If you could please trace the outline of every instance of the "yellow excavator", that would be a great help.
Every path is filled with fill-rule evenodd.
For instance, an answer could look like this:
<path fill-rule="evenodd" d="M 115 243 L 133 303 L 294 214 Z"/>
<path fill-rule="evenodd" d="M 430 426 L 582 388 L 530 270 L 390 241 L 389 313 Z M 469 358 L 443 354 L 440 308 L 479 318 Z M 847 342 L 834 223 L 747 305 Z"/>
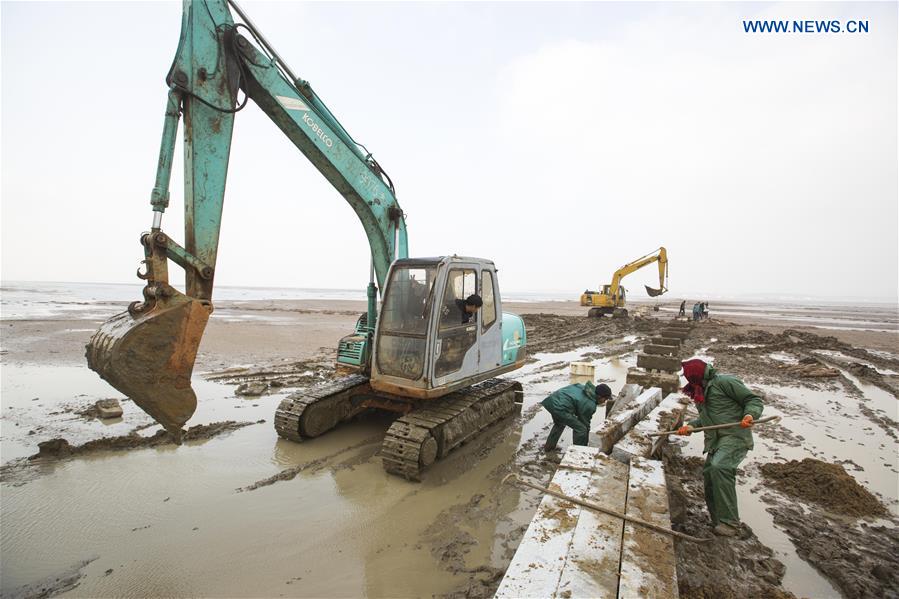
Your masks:
<path fill-rule="evenodd" d="M 625 265 L 618 269 L 613 275 L 611 284 L 602 285 L 602 291 L 585 290 L 580 299 L 580 306 L 590 307 L 588 317 L 600 317 L 609 313 L 614 317 L 627 317 L 626 300 L 626 290 L 621 284 L 621 280 L 626 276 L 654 262 L 658 262 L 659 276 L 659 288 L 653 288 L 645 286 L 647 294 L 651 297 L 657 297 L 667 291 L 668 275 L 668 264 L 667 253 L 665 247 L 661 248 Z"/>

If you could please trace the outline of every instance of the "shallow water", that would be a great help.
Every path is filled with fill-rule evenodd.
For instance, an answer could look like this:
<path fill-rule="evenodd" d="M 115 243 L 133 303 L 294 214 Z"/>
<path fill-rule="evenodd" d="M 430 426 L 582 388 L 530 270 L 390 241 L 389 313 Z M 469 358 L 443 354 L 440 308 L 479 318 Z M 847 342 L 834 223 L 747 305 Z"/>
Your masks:
<path fill-rule="evenodd" d="M 562 354 L 537 354 L 538 361 L 515 373 L 527 389 L 521 416 L 504 421 L 430 469 L 419 485 L 385 474 L 376 453 L 391 417 L 377 414 L 353 421 L 314 441 L 298 444 L 278 439 L 271 423 L 280 395 L 246 399 L 233 397 L 233 387 L 193 378 L 201 402 L 189 425 L 227 420 L 267 420 L 220 437 L 184 445 L 91 454 L 47 463 L 4 482 L 0 539 L 3 595 L 63 571 L 83 560 L 98 557 L 84 568 L 81 584 L 67 596 L 428 596 L 460 589 L 470 575 L 447 570 L 447 559 L 431 551 L 456 535 L 474 542 L 461 544 L 463 565 L 505 565 L 509 549 L 502 544 L 532 517 L 540 494 L 524 495 L 513 487 L 499 485 L 495 470 L 537 457 L 525 445 L 545 435 L 551 419 L 534 405 L 568 380 L 568 362 L 603 348 L 592 347 Z M 121 396 L 85 367 L 3 366 L 4 419 L 0 421 L 4 462 L 35 453 L 37 441 L 62 436 L 74 443 L 121 434 L 151 420 L 129 402 L 124 402 L 125 416 L 109 426 L 65 412 L 62 408 L 85 407 L 99 398 Z M 620 387 L 635 356 L 595 360 L 598 379 Z M 497 495 L 499 507 L 481 519 L 459 508 L 479 494 Z M 237 490 L 293 466 L 310 465 L 294 479 L 242 493 Z M 534 372 L 556 362 L 565 362 L 560 367 Z M 561 445 L 572 441 L 567 431 Z"/>
<path fill-rule="evenodd" d="M 309 443 L 297 444 L 278 439 L 271 422 L 281 395 L 237 399 L 232 387 L 194 377 L 194 387 L 202 400 L 191 425 L 227 420 L 265 421 L 207 441 L 164 447 L 97 454 L 43 464 L 31 474 L 2 483 L 0 588 L 4 597 L 21 586 L 62 572 L 79 562 L 97 556 L 83 571 L 86 576 L 70 596 L 427 596 L 464 589 L 470 574 L 447 569 L 454 555 L 468 568 L 486 564 L 502 567 L 509 561 L 508 539 L 533 516 L 540 494 L 499 486 L 497 470 L 533 462 L 552 421 L 537 403 L 569 380 L 568 362 L 593 361 L 598 381 L 620 389 L 636 354 L 590 359 L 606 346 L 594 346 L 563 353 L 544 353 L 514 374 L 526 389 L 521 415 L 502 422 L 431 469 L 419 485 L 385 474 L 376 453 L 391 417 L 381 414 L 359 419 Z M 782 387 L 764 387 L 791 404 L 786 413 L 769 406 L 765 414 L 782 413 L 792 433 L 805 437 L 801 447 L 790 447 L 756 434 L 756 447 L 743 466 L 751 472 L 740 479 L 738 488 L 743 518 L 787 566 L 784 586 L 799 596 L 825 597 L 839 594 L 821 575 L 797 556 L 790 540 L 776 527 L 754 487 L 759 483 L 750 466 L 781 459 L 851 459 L 865 471 L 846 470 L 882 497 L 896 515 L 896 444 L 858 411 L 858 400 L 839 393 Z M 85 407 L 97 399 L 120 395 L 85 367 L 2 366 L 3 413 L 0 422 L 3 462 L 35 453 L 37 441 L 62 436 L 77 444 L 101 436 L 121 435 L 151 420 L 130 402 L 123 402 L 124 418 L 110 424 L 84 420 L 62 408 Z M 845 373 L 865 393 L 868 407 L 896 419 L 896 399 Z M 293 466 L 310 466 L 293 479 L 245 493 L 237 490 Z M 481 494 L 497 499 L 495 509 L 462 509 Z M 701 454 L 701 437 L 691 437 L 687 452 Z M 635 340 L 630 337 L 609 341 L 612 348 Z M 565 431 L 562 447 L 571 443 L 571 432 Z"/>

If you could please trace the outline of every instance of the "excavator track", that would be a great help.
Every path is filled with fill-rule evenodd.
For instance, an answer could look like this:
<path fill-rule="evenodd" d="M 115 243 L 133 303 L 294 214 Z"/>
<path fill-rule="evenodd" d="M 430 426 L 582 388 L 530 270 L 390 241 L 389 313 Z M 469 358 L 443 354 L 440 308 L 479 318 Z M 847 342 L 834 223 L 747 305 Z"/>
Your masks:
<path fill-rule="evenodd" d="M 300 442 L 307 438 L 315 437 L 331 429 L 344 418 L 350 409 L 350 397 L 355 394 L 369 390 L 368 377 L 356 374 L 339 378 L 303 391 L 291 394 L 281 402 L 275 414 L 275 429 L 280 437 L 296 442 Z"/>
<path fill-rule="evenodd" d="M 432 401 L 410 413 L 397 419 L 388 430 L 382 445 L 382 463 L 386 471 L 418 482 L 423 471 L 435 461 L 444 457 L 451 451 L 514 410 L 515 404 L 521 402 L 522 388 L 520 382 L 503 379 L 491 379 Z"/>

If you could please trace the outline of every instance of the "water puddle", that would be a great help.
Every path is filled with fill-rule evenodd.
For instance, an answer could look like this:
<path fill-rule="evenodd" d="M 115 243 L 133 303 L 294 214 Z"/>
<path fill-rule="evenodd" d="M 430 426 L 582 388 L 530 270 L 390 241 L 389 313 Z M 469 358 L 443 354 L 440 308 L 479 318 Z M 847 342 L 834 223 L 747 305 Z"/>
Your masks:
<path fill-rule="evenodd" d="M 517 538 L 532 516 L 539 498 L 500 484 L 501 472 L 538 458 L 534 448 L 543 442 L 551 420 L 538 404 L 547 394 L 568 383 L 570 361 L 591 361 L 596 367 L 597 380 L 620 388 L 636 355 L 594 358 L 608 346 L 594 346 L 571 352 L 538 354 L 537 361 L 511 375 L 523 382 L 526 392 L 521 416 L 498 424 L 430 470 L 421 484 L 409 483 L 384 473 L 377 452 L 391 416 L 376 414 L 355 420 L 320 438 L 300 444 L 278 439 L 271 421 L 281 395 L 235 398 L 234 387 L 193 377 L 200 404 L 190 425 L 228 420 L 246 421 L 267 420 L 203 442 L 91 454 L 45 463 L 29 476 L 4 482 L 0 539 L 3 594 L 70 569 L 71 565 L 99 556 L 82 569 L 85 576 L 75 593 L 84 596 L 272 596 L 301 594 L 311 596 L 425 596 L 464 590 L 471 576 L 466 564 L 506 565 Z M 123 401 L 124 417 L 107 425 L 72 413 L 102 398 L 122 396 L 86 368 L 30 365 L 3 367 L 2 449 L 4 462 L 35 454 L 37 442 L 62 436 L 75 445 L 104 436 L 122 435 L 152 421 L 129 401 Z M 295 479 L 243 492 L 237 490 L 296 466 L 304 467 Z M 561 446 L 571 444 L 571 432 L 565 433 Z M 152 434 L 158 427 L 150 426 L 140 434 Z"/>

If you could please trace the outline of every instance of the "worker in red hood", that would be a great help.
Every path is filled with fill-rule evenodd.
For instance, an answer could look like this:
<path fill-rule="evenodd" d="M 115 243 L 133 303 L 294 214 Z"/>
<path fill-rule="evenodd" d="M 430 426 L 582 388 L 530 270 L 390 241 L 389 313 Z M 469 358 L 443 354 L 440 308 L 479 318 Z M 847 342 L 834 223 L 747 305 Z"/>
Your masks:
<path fill-rule="evenodd" d="M 690 435 L 694 427 L 740 422 L 736 427 L 705 431 L 704 452 L 707 456 L 703 470 L 705 497 L 715 533 L 726 536 L 737 536 L 740 531 L 735 479 L 737 468 L 754 444 L 751 429 L 753 422 L 761 416 L 763 405 L 761 399 L 751 391 L 736 377 L 718 374 L 714 367 L 697 358 L 682 362 L 683 376 L 688 380 L 683 392 L 692 398 L 700 416 L 678 429 L 678 435 Z"/>

